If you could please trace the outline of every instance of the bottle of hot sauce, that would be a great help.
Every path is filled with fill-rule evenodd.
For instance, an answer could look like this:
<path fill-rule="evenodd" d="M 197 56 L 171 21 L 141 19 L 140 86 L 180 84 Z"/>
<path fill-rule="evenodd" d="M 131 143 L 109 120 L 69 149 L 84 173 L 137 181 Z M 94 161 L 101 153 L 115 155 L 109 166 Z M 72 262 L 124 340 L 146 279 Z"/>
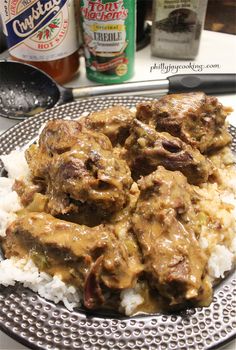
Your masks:
<path fill-rule="evenodd" d="M 74 0 L 5 0 L 0 2 L 0 9 L 2 17 L 4 31 L 6 35 L 9 52 L 12 59 L 25 62 L 34 65 L 43 70 L 61 84 L 70 81 L 77 71 L 79 66 L 78 47 L 78 43 L 75 14 Z"/>

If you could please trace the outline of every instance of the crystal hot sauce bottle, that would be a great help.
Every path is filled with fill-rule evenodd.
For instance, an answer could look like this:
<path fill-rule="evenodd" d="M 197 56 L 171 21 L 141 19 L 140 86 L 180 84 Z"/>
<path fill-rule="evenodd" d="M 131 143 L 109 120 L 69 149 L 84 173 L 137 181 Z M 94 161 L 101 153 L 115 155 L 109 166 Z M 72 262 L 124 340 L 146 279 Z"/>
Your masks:
<path fill-rule="evenodd" d="M 0 0 L 0 7 L 4 29 L 7 39 L 9 52 L 12 59 L 25 62 L 33 65 L 43 70 L 55 79 L 58 83 L 65 83 L 72 79 L 72 78 L 77 71 L 79 66 L 78 47 L 78 43 L 75 16 L 74 0 Z"/>

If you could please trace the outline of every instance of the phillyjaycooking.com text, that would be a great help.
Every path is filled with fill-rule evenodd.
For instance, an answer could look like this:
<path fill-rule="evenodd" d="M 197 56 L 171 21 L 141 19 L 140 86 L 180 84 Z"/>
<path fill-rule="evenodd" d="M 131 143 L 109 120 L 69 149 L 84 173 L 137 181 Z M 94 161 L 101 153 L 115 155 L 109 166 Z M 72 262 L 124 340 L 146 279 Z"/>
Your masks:
<path fill-rule="evenodd" d="M 164 74 L 170 73 L 174 74 L 178 73 L 182 70 L 187 70 L 185 69 L 191 70 L 194 72 L 202 72 L 206 69 L 220 69 L 220 65 L 218 64 L 199 64 L 190 62 L 185 64 L 167 64 L 163 62 L 161 63 L 154 63 L 154 64 L 150 66 L 150 71 L 151 73 L 156 70 L 157 70 Z"/>

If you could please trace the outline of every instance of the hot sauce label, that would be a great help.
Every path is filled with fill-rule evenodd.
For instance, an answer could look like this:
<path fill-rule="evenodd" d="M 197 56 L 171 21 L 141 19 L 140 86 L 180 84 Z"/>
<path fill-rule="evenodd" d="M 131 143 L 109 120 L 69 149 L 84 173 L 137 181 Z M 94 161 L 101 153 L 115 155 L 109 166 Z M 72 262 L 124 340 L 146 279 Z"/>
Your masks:
<path fill-rule="evenodd" d="M 39 61 L 59 59 L 67 56 L 76 51 L 78 46 L 77 42 L 75 17 L 74 14 L 74 4 L 72 0 L 2 0 L 0 6 L 3 20 L 4 30 L 6 35 L 10 53 L 15 57 L 30 61 Z"/>
<path fill-rule="evenodd" d="M 107 83 L 120 81 L 127 79 L 132 75 L 133 69 L 133 63 L 135 47 L 134 42 L 135 38 L 134 34 L 135 26 L 134 16 L 135 12 L 135 1 L 115 0 L 83 0 L 80 5 L 82 20 L 82 26 L 84 42 L 84 48 L 86 60 L 87 74 L 90 79 Z"/>

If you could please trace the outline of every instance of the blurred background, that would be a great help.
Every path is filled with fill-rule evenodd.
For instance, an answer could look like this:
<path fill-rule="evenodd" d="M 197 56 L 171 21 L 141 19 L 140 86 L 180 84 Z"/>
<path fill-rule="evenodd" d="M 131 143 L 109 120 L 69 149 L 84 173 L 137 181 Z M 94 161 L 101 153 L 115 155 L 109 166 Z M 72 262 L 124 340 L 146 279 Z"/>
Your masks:
<path fill-rule="evenodd" d="M 208 3 L 206 16 L 204 29 L 207 30 L 226 33 L 231 34 L 236 34 L 236 0 L 208 0 Z M 137 48 L 138 50 L 145 46 L 149 40 L 150 32 L 150 23 L 152 19 L 152 6 L 153 0 L 137 0 Z"/>
<path fill-rule="evenodd" d="M 232 34 L 236 34 L 236 1 L 234 0 L 208 0 L 208 5 L 206 17 L 205 28 L 207 30 L 209 30 L 221 32 Z"/>

